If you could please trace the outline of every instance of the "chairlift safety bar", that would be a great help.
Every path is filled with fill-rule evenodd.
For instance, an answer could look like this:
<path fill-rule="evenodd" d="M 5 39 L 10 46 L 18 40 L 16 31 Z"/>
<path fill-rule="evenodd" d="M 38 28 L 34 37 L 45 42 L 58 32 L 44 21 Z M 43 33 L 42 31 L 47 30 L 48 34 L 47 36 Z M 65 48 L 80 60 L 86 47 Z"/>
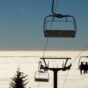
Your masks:
<path fill-rule="evenodd" d="M 58 15 L 49 15 L 45 17 L 43 29 L 45 32 L 46 28 L 46 22 L 48 17 L 52 17 L 55 18 L 53 17 L 60 18 L 64 18 L 71 17 L 73 19 L 74 29 L 76 32 L 77 30 L 76 21 L 74 16 L 68 15 L 56 14 Z"/>
<path fill-rule="evenodd" d="M 80 63 L 81 58 L 88 58 L 88 56 L 81 56 L 79 59 L 78 66 Z"/>

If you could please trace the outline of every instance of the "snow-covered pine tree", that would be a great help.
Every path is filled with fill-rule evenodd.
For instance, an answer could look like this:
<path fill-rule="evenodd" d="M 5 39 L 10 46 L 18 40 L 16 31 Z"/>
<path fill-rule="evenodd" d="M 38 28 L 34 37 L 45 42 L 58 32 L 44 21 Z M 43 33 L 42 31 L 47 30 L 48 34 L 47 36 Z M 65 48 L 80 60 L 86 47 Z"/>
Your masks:
<path fill-rule="evenodd" d="M 11 79 L 10 88 L 26 88 L 26 84 L 28 83 L 26 77 L 28 76 L 23 74 L 25 73 L 21 72 L 20 73 L 20 69 L 18 69 L 14 77 L 12 78 Z"/>

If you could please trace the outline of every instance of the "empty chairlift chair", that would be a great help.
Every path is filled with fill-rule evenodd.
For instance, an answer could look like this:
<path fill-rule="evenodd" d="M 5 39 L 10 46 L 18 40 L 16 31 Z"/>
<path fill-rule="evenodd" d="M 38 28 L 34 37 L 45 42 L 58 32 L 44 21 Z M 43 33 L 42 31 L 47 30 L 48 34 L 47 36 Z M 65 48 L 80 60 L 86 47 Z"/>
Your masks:
<path fill-rule="evenodd" d="M 67 15 L 56 14 L 54 15 L 49 15 L 45 17 L 43 31 L 44 29 L 44 36 L 47 37 L 75 37 L 76 31 L 77 30 L 75 18 L 73 16 Z M 63 28 L 64 29 L 61 28 L 62 26 Z"/>
<path fill-rule="evenodd" d="M 35 73 L 35 78 L 34 76 L 35 81 L 40 82 L 48 82 L 49 80 L 49 73 L 47 72 L 42 72 L 38 71 L 36 72 Z"/>

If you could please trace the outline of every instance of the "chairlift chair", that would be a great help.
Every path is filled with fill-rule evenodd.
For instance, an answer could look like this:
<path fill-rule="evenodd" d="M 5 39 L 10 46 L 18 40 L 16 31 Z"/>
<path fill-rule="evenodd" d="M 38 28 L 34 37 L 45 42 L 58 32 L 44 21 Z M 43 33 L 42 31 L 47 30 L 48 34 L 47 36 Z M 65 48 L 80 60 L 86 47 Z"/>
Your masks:
<path fill-rule="evenodd" d="M 72 16 L 68 15 L 54 14 L 53 15 L 49 15 L 45 17 L 43 31 L 44 29 L 44 36 L 47 37 L 73 37 L 71 38 L 75 37 L 76 31 L 77 30 L 75 18 Z M 73 28 L 69 30 L 67 29 L 63 30 L 65 29 L 58 29 L 60 28 L 56 29 L 52 28 L 54 29 L 50 28 L 47 27 L 49 22 L 50 23 L 53 25 L 53 22 L 57 22 L 55 20 L 56 18 L 62 20 L 60 19 L 64 19 L 64 21 L 57 21 L 59 25 L 60 22 L 63 22 L 68 23 L 66 22 L 72 23 L 73 27 Z M 48 21 L 49 18 L 50 18 L 52 19 Z M 70 17 L 71 21 L 69 21 L 69 19 Z M 63 24 L 63 26 L 64 26 L 64 25 Z"/>
<path fill-rule="evenodd" d="M 85 75 L 88 71 L 88 56 L 81 56 L 79 59 L 79 61 L 78 66 L 81 73 L 81 75 L 83 70 Z"/>
<path fill-rule="evenodd" d="M 42 72 L 38 71 L 36 72 L 35 73 L 35 78 L 34 76 L 35 81 L 40 82 L 48 82 L 49 80 L 49 73 L 47 72 Z"/>

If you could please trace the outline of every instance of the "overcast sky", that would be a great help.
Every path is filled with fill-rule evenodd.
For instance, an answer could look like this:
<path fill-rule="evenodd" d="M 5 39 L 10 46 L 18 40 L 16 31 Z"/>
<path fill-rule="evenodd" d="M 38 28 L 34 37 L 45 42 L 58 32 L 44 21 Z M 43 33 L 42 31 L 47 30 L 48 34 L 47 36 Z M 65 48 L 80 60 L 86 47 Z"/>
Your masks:
<path fill-rule="evenodd" d="M 52 0 L 0 0 L 0 50 L 43 50 L 45 45 L 45 40 L 43 32 L 43 29 L 44 17 L 51 13 L 51 4 Z M 59 0 L 58 5 L 57 12 L 71 15 L 75 16 L 77 23 L 77 33 L 75 38 L 50 38 L 48 42 L 47 50 L 80 50 L 88 46 L 88 16 L 88 0 Z"/>

